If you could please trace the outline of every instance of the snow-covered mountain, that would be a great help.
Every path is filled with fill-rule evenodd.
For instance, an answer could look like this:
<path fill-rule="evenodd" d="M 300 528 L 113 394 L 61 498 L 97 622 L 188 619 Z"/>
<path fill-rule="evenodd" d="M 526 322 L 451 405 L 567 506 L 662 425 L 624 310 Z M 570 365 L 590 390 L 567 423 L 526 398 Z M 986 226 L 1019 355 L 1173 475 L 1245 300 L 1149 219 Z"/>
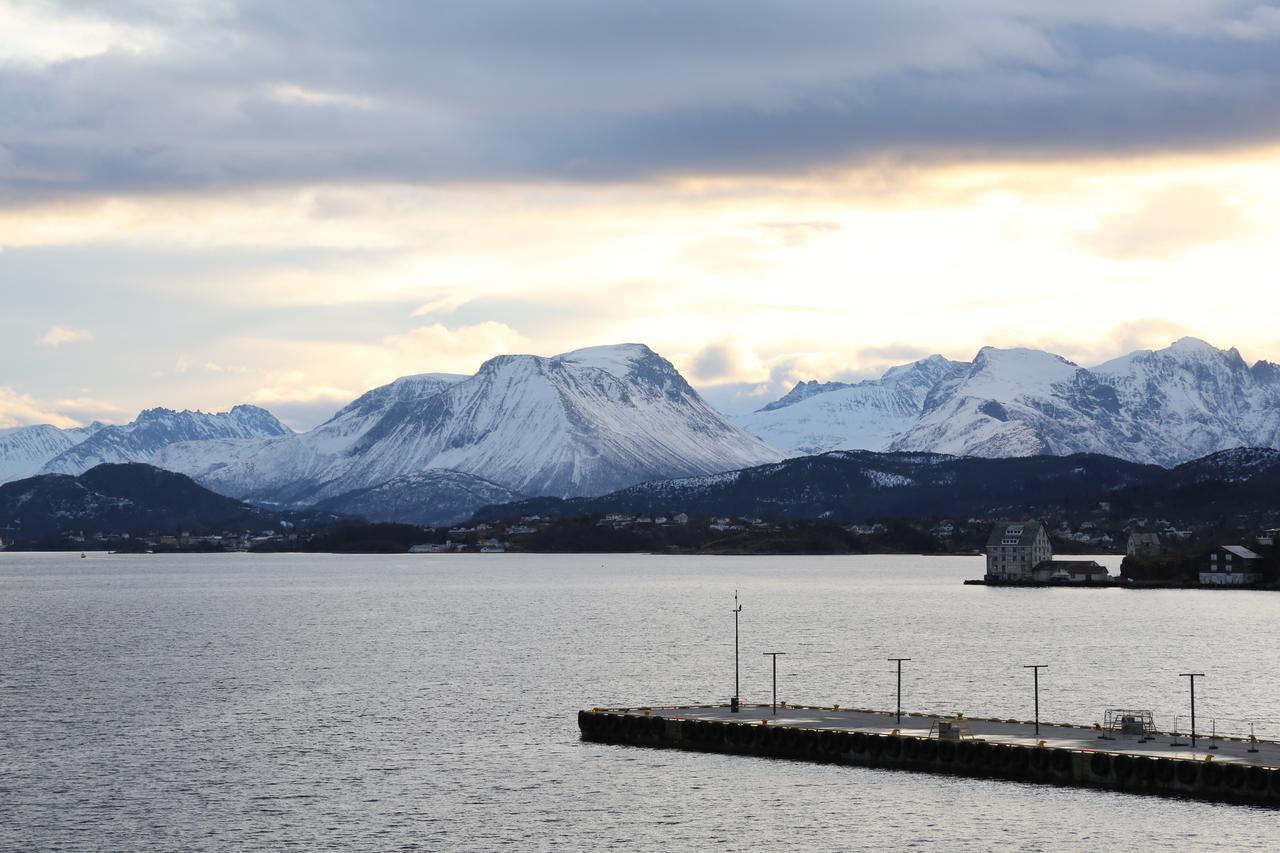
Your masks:
<path fill-rule="evenodd" d="M 1037 350 L 983 348 L 970 364 L 942 361 L 930 375 L 919 370 L 930 359 L 890 370 L 883 379 L 811 394 L 795 403 L 756 412 L 737 421 L 751 432 L 797 455 L 836 449 L 904 450 L 997 457 L 1094 452 L 1140 462 L 1171 466 L 1221 450 L 1238 447 L 1280 447 L 1280 368 L 1265 361 L 1248 366 L 1235 349 L 1219 350 L 1195 338 L 1185 338 L 1164 349 L 1138 351 L 1087 370 L 1059 356 Z M 938 377 L 922 395 L 919 384 L 910 385 L 910 393 L 892 393 L 891 373 L 914 370 L 921 384 Z"/>
<path fill-rule="evenodd" d="M 1164 350 L 1135 352 L 1093 368 L 1091 372 L 1116 392 L 1121 409 L 1134 419 L 1129 442 L 1140 444 L 1151 458 L 1184 461 L 1231 447 L 1280 447 L 1280 370 L 1276 365 L 1262 360 L 1249 367 L 1236 349 L 1220 350 L 1195 338 L 1183 338 Z"/>
<path fill-rule="evenodd" d="M 852 384 L 814 381 L 798 383 L 788 394 L 757 411 L 734 419 L 736 424 L 775 447 L 784 448 L 796 455 L 813 454 L 839 449 L 885 450 L 897 435 L 909 428 L 921 415 L 927 394 L 943 380 L 962 372 L 968 365 L 934 355 L 925 359 L 889 369 L 881 378 Z"/>
<path fill-rule="evenodd" d="M 1069 454 L 1075 452 L 1095 452 L 1133 460 L 1123 440 L 1121 413 L 1114 389 L 1101 383 L 1094 375 L 1062 357 L 1036 350 L 984 348 L 978 353 L 969 369 L 938 384 L 929 395 L 919 419 L 889 443 L 890 450 L 927 450 L 931 452 L 996 457 Z M 1148 456 L 1134 461 L 1152 461 Z"/>
<path fill-rule="evenodd" d="M 157 408 L 143 410 L 134 421 L 126 424 L 101 427 L 82 441 L 64 450 L 43 465 L 40 472 L 78 475 L 102 463 L 152 462 L 168 446 L 174 443 L 223 439 L 252 440 L 266 437 L 290 435 L 291 431 L 266 410 L 256 406 L 239 405 L 226 412 L 215 413 Z"/>
<path fill-rule="evenodd" d="M 155 465 L 186 473 L 207 486 L 225 494 L 278 503 L 309 503 L 322 486 L 337 479 L 343 471 L 358 464 L 354 447 L 391 412 L 411 410 L 467 377 L 453 374 L 430 373 L 406 376 L 367 392 L 337 412 L 331 419 L 306 433 L 266 439 L 179 442 L 165 448 L 156 456 Z M 378 484 L 382 480 L 344 489 L 340 485 L 326 491 L 327 496 Z"/>
<path fill-rule="evenodd" d="M 104 426 L 101 422 L 95 422 L 88 427 L 63 429 L 47 424 L 11 428 L 0 430 L 0 484 L 31 476 L 39 472 L 50 460 L 87 439 Z"/>
<path fill-rule="evenodd" d="M 436 468 L 471 474 L 525 495 L 595 495 L 645 480 L 716 472 L 776 460 L 781 454 L 729 423 L 702 400 L 670 363 L 642 344 L 585 348 L 553 357 L 508 354 L 488 360 L 474 376 L 464 378 L 433 375 L 406 378 L 366 394 L 312 432 L 264 442 L 174 445 L 155 463 L 188 474 L 212 489 L 240 497 L 287 502 L 312 502 Z"/>

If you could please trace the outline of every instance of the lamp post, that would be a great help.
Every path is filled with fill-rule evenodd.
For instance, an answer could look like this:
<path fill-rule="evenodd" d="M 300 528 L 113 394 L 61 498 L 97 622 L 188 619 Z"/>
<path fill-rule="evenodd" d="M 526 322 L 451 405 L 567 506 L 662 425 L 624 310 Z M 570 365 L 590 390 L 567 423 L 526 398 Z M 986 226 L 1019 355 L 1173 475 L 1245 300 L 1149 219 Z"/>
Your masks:
<path fill-rule="evenodd" d="M 1197 740 L 1195 718 L 1195 679 L 1198 677 L 1204 677 L 1205 673 L 1179 673 L 1180 677 L 1188 677 L 1190 680 L 1190 697 L 1191 719 L 1191 745 L 1194 750 Z"/>
<path fill-rule="evenodd" d="M 888 660 L 892 662 L 897 661 L 897 708 L 896 717 L 897 723 L 900 727 L 902 712 L 902 705 L 901 701 L 902 689 L 902 662 L 912 660 L 908 658 L 889 658 Z"/>
<path fill-rule="evenodd" d="M 776 716 L 777 708 L 777 656 L 784 654 L 786 652 L 764 652 L 763 656 L 771 656 L 773 659 L 773 685 L 772 712 Z"/>
<path fill-rule="evenodd" d="M 1035 734 L 1038 739 L 1040 733 L 1038 691 L 1038 673 L 1040 668 L 1047 668 L 1047 665 L 1024 665 L 1024 668 L 1029 668 L 1033 669 L 1034 677 L 1034 702 L 1035 724 Z"/>
<path fill-rule="evenodd" d="M 735 607 L 733 610 L 735 630 L 735 686 L 730 709 L 732 713 L 738 713 L 740 709 L 739 672 L 739 615 L 742 610 L 742 606 L 738 603 L 738 591 L 735 589 Z"/>

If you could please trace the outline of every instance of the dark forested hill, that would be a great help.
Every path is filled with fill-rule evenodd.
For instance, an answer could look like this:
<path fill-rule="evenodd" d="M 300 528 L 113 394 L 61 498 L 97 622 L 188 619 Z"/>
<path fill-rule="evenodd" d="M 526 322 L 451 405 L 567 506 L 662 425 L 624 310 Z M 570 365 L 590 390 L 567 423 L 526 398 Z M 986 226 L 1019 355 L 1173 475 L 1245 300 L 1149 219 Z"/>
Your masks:
<path fill-rule="evenodd" d="M 1223 452 L 1170 469 L 1092 454 L 994 459 L 915 453 L 833 452 L 711 476 L 645 483 L 599 497 L 569 500 L 537 499 L 484 508 L 476 517 L 485 520 L 535 515 L 554 516 L 600 513 L 717 515 L 774 519 L 817 519 L 855 521 L 877 518 L 1012 517 L 1050 510 L 1084 509 L 1107 503 L 1112 514 L 1165 514 L 1193 518 L 1266 511 L 1280 487 L 1280 452 L 1243 449 Z"/>
<path fill-rule="evenodd" d="M 0 485 L 0 527 L 10 528 L 14 535 L 31 539 L 70 530 L 107 533 L 125 533 L 152 529 L 170 531 L 185 529 L 193 532 L 226 527 L 274 525 L 280 518 L 277 514 L 252 507 L 199 486 L 188 477 L 140 463 L 102 464 L 78 476 L 58 474 L 41 475 Z"/>

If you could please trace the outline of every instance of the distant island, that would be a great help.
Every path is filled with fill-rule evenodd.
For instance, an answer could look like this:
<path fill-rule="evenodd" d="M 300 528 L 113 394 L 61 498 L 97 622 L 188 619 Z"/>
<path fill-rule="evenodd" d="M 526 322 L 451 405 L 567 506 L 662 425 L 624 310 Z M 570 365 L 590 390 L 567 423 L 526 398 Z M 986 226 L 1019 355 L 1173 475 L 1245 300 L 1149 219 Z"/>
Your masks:
<path fill-rule="evenodd" d="M 751 469 L 725 476 L 644 484 L 595 499 L 521 501 L 484 508 L 466 523 L 434 526 L 379 522 L 321 510 L 283 510 L 257 506 L 216 494 L 184 476 L 139 463 L 100 465 L 80 476 L 44 475 L 0 486 L 0 546 L 17 550 L 105 550 L 139 552 L 554 553 L 793 554 L 991 554 L 995 525 L 1034 515 L 1036 530 L 1058 554 L 1126 554 L 1120 576 L 1134 586 L 1200 586 L 1211 565 L 1249 566 L 1247 586 L 1275 587 L 1277 578 L 1275 510 L 1268 498 L 1280 485 L 1280 452 L 1245 450 L 1223 452 L 1172 470 L 1095 456 L 1022 458 L 998 460 L 914 454 L 833 453 Z"/>

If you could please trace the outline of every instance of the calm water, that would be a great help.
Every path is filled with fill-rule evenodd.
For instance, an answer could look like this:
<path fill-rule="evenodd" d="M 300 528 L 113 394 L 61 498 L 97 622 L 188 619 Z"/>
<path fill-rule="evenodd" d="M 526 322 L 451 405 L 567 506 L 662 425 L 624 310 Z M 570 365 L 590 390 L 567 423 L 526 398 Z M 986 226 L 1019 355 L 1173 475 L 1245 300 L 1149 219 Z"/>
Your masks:
<path fill-rule="evenodd" d="M 577 737 L 575 711 L 593 705 L 725 700 L 732 691 L 732 590 L 742 590 L 743 698 L 767 702 L 770 676 L 764 650 L 783 650 L 780 695 L 795 702 L 890 707 L 895 677 L 887 656 L 907 656 L 903 702 L 909 709 L 1030 717 L 1030 679 L 1023 663 L 1049 663 L 1042 679 L 1042 719 L 1088 723 L 1109 707 L 1151 708 L 1162 727 L 1187 710 L 1184 671 L 1206 671 L 1197 696 L 1199 715 L 1280 735 L 1280 593 L 1180 591 L 996 590 L 958 584 L 982 571 L 978 557 L 716 558 L 480 555 L 399 557 L 2 555 L 0 565 L 0 846 L 6 849 L 388 849 L 1161 850 L 1258 849 L 1280 845 L 1280 814 L 1255 809 L 848 768 L 584 744 Z"/>

